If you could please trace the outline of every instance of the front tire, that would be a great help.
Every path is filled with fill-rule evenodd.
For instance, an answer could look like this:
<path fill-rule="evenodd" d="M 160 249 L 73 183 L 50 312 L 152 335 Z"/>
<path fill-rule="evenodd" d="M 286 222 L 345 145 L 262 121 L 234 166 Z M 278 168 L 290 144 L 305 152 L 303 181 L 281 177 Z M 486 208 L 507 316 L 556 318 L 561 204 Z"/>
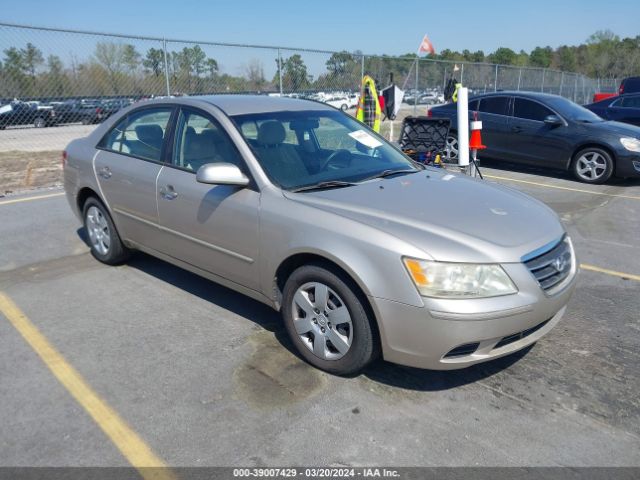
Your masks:
<path fill-rule="evenodd" d="M 307 362 L 322 370 L 339 375 L 350 375 L 360 371 L 378 355 L 377 338 L 365 308 L 348 279 L 345 279 L 329 270 L 317 265 L 305 265 L 294 271 L 288 279 L 284 287 L 282 313 L 285 327 L 293 343 L 300 354 Z"/>
<path fill-rule="evenodd" d="M 37 128 L 42 128 L 46 127 L 46 122 L 44 118 L 40 117 L 39 117 L 35 119 L 34 123 L 34 127 Z"/>
<path fill-rule="evenodd" d="M 600 148 L 594 147 L 588 147 L 575 154 L 571 166 L 572 174 L 581 182 L 593 184 L 601 184 L 606 182 L 613 175 L 614 169 L 614 162 L 610 154 L 606 151 Z"/>
<path fill-rule="evenodd" d="M 87 233 L 92 255 L 100 262 L 111 265 L 116 265 L 122 263 L 130 256 L 130 252 L 124 245 L 108 212 L 102 203 L 94 197 L 90 197 L 85 203 L 83 209 L 83 216 L 85 229 Z"/>

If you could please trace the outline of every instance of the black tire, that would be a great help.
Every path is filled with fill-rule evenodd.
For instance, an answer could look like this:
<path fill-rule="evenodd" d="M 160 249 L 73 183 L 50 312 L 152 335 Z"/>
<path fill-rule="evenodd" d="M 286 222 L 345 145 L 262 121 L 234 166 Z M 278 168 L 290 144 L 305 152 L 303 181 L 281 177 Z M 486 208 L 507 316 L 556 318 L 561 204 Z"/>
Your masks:
<path fill-rule="evenodd" d="M 577 152 L 572 159 L 571 167 L 571 171 L 575 178 L 582 182 L 592 184 L 600 184 L 604 183 L 610 179 L 614 172 L 615 166 L 613 158 L 606 150 L 596 147 L 587 147 Z M 588 164 L 595 165 L 593 170 L 588 169 Z"/>
<path fill-rule="evenodd" d="M 123 244 L 115 226 L 109 213 L 100 200 L 94 197 L 89 197 L 86 201 L 83 207 L 83 222 L 91 250 L 92 255 L 100 262 L 111 265 L 117 265 L 122 263 L 129 258 L 131 251 Z M 89 211 L 94 212 L 97 210 L 104 220 L 108 229 L 109 241 L 108 248 L 104 251 L 100 251 L 98 246 L 93 241 L 90 226 Z"/>
<path fill-rule="evenodd" d="M 348 109 L 348 105 L 346 104 L 342 104 L 340 107 L 340 108 L 343 112 L 347 110 Z"/>
<path fill-rule="evenodd" d="M 340 375 L 351 375 L 357 373 L 378 356 L 380 348 L 377 332 L 372 324 L 375 320 L 370 318 L 358 294 L 354 283 L 349 279 L 328 269 L 318 265 L 305 265 L 295 270 L 286 281 L 283 294 L 282 314 L 286 330 L 289 336 L 302 358 L 315 367 L 330 373 Z M 296 331 L 294 320 L 293 302 L 294 296 L 300 287 L 315 282 L 323 284 L 338 295 L 350 315 L 352 334 L 351 344 L 347 352 L 340 359 L 327 360 L 315 355 Z M 331 319 L 331 312 L 326 318 Z M 328 329 L 332 324 L 328 323 Z"/>
<path fill-rule="evenodd" d="M 45 119 L 41 117 L 37 117 L 34 121 L 34 127 L 37 128 L 42 128 L 46 127 L 46 121 Z"/>
<path fill-rule="evenodd" d="M 81 123 L 84 125 L 89 125 L 91 123 L 91 119 L 88 118 L 88 117 L 84 117 L 81 119 Z"/>

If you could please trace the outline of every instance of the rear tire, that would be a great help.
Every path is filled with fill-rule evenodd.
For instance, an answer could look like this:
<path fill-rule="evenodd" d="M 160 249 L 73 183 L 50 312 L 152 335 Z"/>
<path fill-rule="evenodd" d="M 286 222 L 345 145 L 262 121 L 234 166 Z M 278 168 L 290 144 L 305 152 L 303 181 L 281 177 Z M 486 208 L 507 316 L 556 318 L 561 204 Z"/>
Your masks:
<path fill-rule="evenodd" d="M 89 197 L 86 201 L 83 207 L 83 214 L 84 226 L 87 234 L 92 255 L 99 261 L 106 264 L 113 265 L 121 264 L 129 258 L 131 251 L 126 248 L 122 242 L 115 226 L 107 210 L 102 203 L 96 197 Z"/>
<path fill-rule="evenodd" d="M 40 117 L 39 117 L 35 119 L 34 123 L 34 127 L 37 128 L 42 128 L 46 127 L 46 122 L 44 118 Z"/>
<path fill-rule="evenodd" d="M 588 147 L 581 150 L 575 154 L 571 166 L 571 170 L 574 176 L 581 182 L 592 184 L 601 184 L 606 182 L 613 175 L 614 169 L 614 162 L 610 154 L 606 151 L 600 148 L 594 147 Z"/>
<path fill-rule="evenodd" d="M 379 350 L 377 336 L 363 303 L 359 299 L 350 280 L 318 265 L 305 265 L 295 270 L 288 279 L 284 287 L 282 313 L 286 330 L 299 353 L 307 362 L 320 369 L 333 374 L 342 375 L 350 375 L 360 371 L 377 356 Z"/>

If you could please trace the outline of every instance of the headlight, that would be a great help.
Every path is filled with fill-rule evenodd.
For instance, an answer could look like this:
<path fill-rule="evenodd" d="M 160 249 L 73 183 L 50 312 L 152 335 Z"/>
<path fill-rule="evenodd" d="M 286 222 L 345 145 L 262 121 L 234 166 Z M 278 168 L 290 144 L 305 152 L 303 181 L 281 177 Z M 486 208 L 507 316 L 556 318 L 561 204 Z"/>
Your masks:
<path fill-rule="evenodd" d="M 630 137 L 623 137 L 619 139 L 621 143 L 624 147 L 627 150 L 635 152 L 640 152 L 640 140 Z"/>
<path fill-rule="evenodd" d="M 499 296 L 517 293 L 517 289 L 501 266 L 493 264 L 482 264 L 450 263 L 421 260 L 410 258 L 404 258 L 403 261 L 420 294 L 427 297 L 448 298 L 479 298 Z"/>

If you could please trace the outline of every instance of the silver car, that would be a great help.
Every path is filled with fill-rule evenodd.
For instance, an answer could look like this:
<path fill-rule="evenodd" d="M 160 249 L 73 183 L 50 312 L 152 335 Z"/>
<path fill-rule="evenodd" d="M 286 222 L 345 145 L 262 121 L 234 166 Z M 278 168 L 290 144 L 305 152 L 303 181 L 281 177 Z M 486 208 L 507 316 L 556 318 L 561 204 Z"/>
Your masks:
<path fill-rule="evenodd" d="M 536 342 L 561 320 L 574 287 L 577 267 L 572 244 L 554 212 L 541 203 L 511 189 L 416 164 L 377 134 L 337 109 L 312 101 L 261 96 L 205 96 L 157 100 L 131 106 L 110 118 L 87 137 L 73 141 L 65 151 L 64 180 L 68 202 L 86 227 L 93 255 L 100 261 L 112 265 L 125 261 L 132 250 L 141 250 L 250 296 L 281 311 L 285 327 L 301 356 L 316 367 L 337 374 L 353 374 L 380 355 L 390 362 L 431 369 L 457 369 L 509 354 Z"/>

